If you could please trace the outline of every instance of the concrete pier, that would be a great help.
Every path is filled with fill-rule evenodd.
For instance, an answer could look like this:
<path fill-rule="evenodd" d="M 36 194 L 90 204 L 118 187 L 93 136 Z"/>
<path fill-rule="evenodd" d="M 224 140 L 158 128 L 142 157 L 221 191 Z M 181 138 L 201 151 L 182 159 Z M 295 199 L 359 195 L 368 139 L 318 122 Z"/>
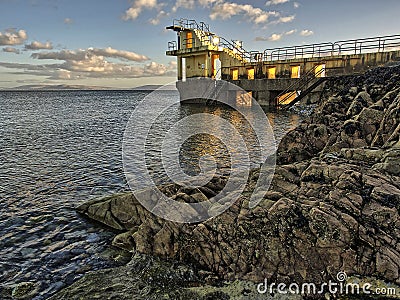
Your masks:
<path fill-rule="evenodd" d="M 226 80 L 235 84 L 251 94 L 261 105 L 274 106 L 288 105 L 298 98 L 307 103 L 314 102 L 323 88 L 324 82 L 321 78 L 362 73 L 371 68 L 393 62 L 400 62 L 400 35 L 396 35 L 326 43 L 267 49 L 262 52 L 256 51 L 246 51 L 241 41 L 229 41 L 211 32 L 209 26 L 202 22 L 198 23 L 194 20 L 174 20 L 173 25 L 166 28 L 177 32 L 177 41 L 169 42 L 166 54 L 170 56 L 176 56 L 178 61 L 178 80 L 182 81 L 178 87 L 179 91 L 184 94 L 185 80 L 190 78 L 201 77 Z"/>

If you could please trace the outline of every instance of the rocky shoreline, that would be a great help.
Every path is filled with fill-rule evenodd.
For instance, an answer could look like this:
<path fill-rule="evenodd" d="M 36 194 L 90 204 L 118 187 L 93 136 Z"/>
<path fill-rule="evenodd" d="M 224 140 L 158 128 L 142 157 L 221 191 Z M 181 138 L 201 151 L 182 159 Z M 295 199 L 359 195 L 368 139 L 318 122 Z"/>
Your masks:
<path fill-rule="evenodd" d="M 344 272 L 353 278 L 375 278 L 386 284 L 400 285 L 400 66 L 375 68 L 362 75 L 335 78 L 328 81 L 315 111 L 295 129 L 289 132 L 282 140 L 277 151 L 277 167 L 271 186 L 261 203 L 251 211 L 248 206 L 249 197 L 258 177 L 258 170 L 253 170 L 244 193 L 232 207 L 220 216 L 200 224 L 178 224 L 157 218 L 142 207 L 130 192 L 90 201 L 78 207 L 78 211 L 91 218 L 122 232 L 114 238 L 113 244 L 135 254 L 126 266 L 90 273 L 74 284 L 55 295 L 52 299 L 94 299 L 99 298 L 134 299 L 288 299 L 278 294 L 261 297 L 254 286 L 266 278 L 272 282 L 321 283 L 336 278 L 337 273 Z M 201 201 L 213 196 L 223 188 L 226 178 L 218 176 L 202 189 L 187 189 L 174 185 L 162 186 L 165 193 L 183 201 Z M 289 299 L 302 299 L 300 295 Z M 400 288 L 396 294 L 400 298 Z"/>

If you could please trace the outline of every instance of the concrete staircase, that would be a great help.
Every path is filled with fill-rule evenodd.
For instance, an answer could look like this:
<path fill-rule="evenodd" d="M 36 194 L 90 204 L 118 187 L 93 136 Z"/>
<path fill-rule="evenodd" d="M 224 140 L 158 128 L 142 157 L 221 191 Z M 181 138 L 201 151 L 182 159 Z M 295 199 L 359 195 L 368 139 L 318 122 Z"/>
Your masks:
<path fill-rule="evenodd" d="M 211 45 L 210 37 L 210 33 L 209 32 L 205 32 L 201 30 L 197 29 L 194 29 L 196 36 L 200 41 L 201 45 L 199 46 L 206 46 Z"/>
<path fill-rule="evenodd" d="M 227 53 L 228 55 L 242 63 L 245 63 L 249 61 L 241 55 L 237 53 L 236 53 L 231 49 L 227 48 L 223 48 L 224 53 Z"/>

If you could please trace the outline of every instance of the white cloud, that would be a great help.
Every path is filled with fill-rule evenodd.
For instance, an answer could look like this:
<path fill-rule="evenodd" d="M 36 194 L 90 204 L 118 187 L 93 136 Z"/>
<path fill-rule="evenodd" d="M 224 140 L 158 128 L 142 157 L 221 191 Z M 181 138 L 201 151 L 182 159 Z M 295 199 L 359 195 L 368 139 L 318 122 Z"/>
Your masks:
<path fill-rule="evenodd" d="M 298 2 L 294 2 L 293 5 L 294 8 L 296 9 L 300 7 L 300 4 Z"/>
<path fill-rule="evenodd" d="M 162 18 L 167 17 L 170 15 L 170 14 L 162 10 L 157 14 L 158 15 L 154 18 L 152 18 L 149 20 L 150 24 L 154 25 L 158 25 L 160 22 Z"/>
<path fill-rule="evenodd" d="M 276 5 L 286 3 L 290 1 L 291 0 L 269 0 L 271 1 L 267 1 L 265 5 L 268 6 L 272 5 Z"/>
<path fill-rule="evenodd" d="M 26 70 L 28 74 L 29 73 L 31 72 L 37 75 L 44 75 L 44 74 L 48 75 L 50 73 L 44 73 L 44 71 L 58 68 L 60 66 L 56 64 L 50 65 L 40 65 L 32 64 L 12 63 L 0 62 L 0 66 L 11 69 L 19 69 L 24 70 L 24 75 Z"/>
<path fill-rule="evenodd" d="M 152 62 L 144 67 L 144 74 L 142 75 L 153 76 L 161 76 L 169 74 L 174 73 L 176 69 L 176 61 L 172 61 L 167 65 L 161 64 L 154 62 Z"/>
<path fill-rule="evenodd" d="M 157 0 L 135 0 L 132 5 L 125 13 L 122 18 L 127 21 L 128 20 L 135 20 L 140 14 L 142 12 L 144 8 L 147 9 L 152 9 L 157 7 L 158 5 Z"/>
<path fill-rule="evenodd" d="M 290 15 L 292 16 L 280 17 L 277 22 L 278 23 L 287 23 L 292 22 L 295 18 L 295 16 L 294 15 Z"/>
<path fill-rule="evenodd" d="M 73 22 L 74 21 L 70 18 L 65 18 L 64 21 L 65 24 L 72 24 Z"/>
<path fill-rule="evenodd" d="M 178 8 L 193 9 L 195 8 L 195 0 L 178 0 L 174 3 L 176 4 L 173 6 L 171 11 L 174 13 L 176 12 Z"/>
<path fill-rule="evenodd" d="M 133 52 L 118 50 L 111 48 L 90 48 L 86 49 L 39 52 L 31 54 L 32 58 L 43 60 L 57 60 L 61 62 L 50 64 L 31 64 L 9 63 L 0 62 L 0 66 L 15 70 L 11 74 L 22 74 L 29 75 L 44 76 L 48 79 L 53 80 L 67 80 L 89 78 L 108 78 L 112 79 L 129 78 L 149 77 L 154 76 L 176 76 L 176 61 L 172 61 L 167 64 L 163 64 L 151 61 L 145 56 Z M 143 62 L 150 61 L 147 63 Z"/>
<path fill-rule="evenodd" d="M 25 47 L 26 50 L 36 50 L 45 49 L 49 50 L 53 49 L 53 47 L 52 43 L 49 42 L 43 43 L 36 41 L 34 41 L 29 44 L 26 44 Z"/>
<path fill-rule="evenodd" d="M 302 30 L 300 33 L 301 36 L 310 36 L 314 34 L 314 32 L 310 30 Z"/>
<path fill-rule="evenodd" d="M 258 41 L 267 41 L 267 38 L 259 36 L 258 36 L 253 40 Z"/>
<path fill-rule="evenodd" d="M 169 6 L 169 10 L 166 9 L 160 10 L 167 5 L 167 3 L 161 2 L 156 2 L 159 0 L 134 0 L 130 8 L 126 10 L 122 18 L 125 20 L 135 20 L 142 13 L 144 9 L 154 9 L 158 11 L 157 15 L 154 17 L 149 19 L 149 22 L 154 25 L 158 25 L 163 17 L 169 16 L 174 13 L 175 13 L 181 8 L 189 10 L 194 10 L 197 8 L 205 8 L 210 10 L 209 14 L 210 20 L 217 20 L 215 19 L 226 20 L 236 16 L 241 16 L 249 22 L 256 24 L 264 24 L 269 23 L 274 24 L 290 22 L 294 20 L 294 16 L 281 17 L 279 12 L 272 10 L 266 10 L 256 7 L 251 4 L 245 4 L 226 1 L 228 0 L 176 0 Z M 266 2 L 274 5 L 288 2 L 291 0 L 273 0 Z M 270 18 L 276 19 L 272 23 Z"/>
<path fill-rule="evenodd" d="M 128 51 L 121 50 L 117 50 L 110 47 L 106 47 L 108 48 L 100 49 L 96 48 L 92 49 L 89 49 L 89 51 L 96 55 L 100 56 L 109 57 L 119 58 L 126 59 L 126 60 L 138 62 L 150 60 L 147 56 Z"/>
<path fill-rule="evenodd" d="M 212 7 L 210 17 L 212 20 L 219 19 L 225 20 L 237 15 L 241 15 L 250 21 L 256 24 L 265 23 L 268 21 L 271 16 L 279 16 L 279 13 L 275 11 L 265 11 L 259 8 L 254 7 L 249 4 L 242 4 L 227 2 L 218 3 Z"/>
<path fill-rule="evenodd" d="M 18 31 L 14 29 L 7 29 L 4 33 L 0 32 L 0 46 L 7 45 L 7 46 L 18 45 L 23 44 L 28 37 L 26 31 L 24 30 L 20 30 Z"/>
<path fill-rule="evenodd" d="M 43 76 L 51 80 L 68 80 L 94 78 L 108 78 L 112 79 L 131 78 L 149 77 L 158 76 L 176 76 L 176 61 L 172 61 L 167 64 L 161 64 L 153 61 L 146 64 L 115 63 L 107 61 L 104 57 L 92 54 L 80 60 L 66 59 L 61 64 L 45 64 L 41 65 L 33 64 L 8 63 L 0 62 L 0 66 L 3 67 L 16 70 L 10 73 L 19 75 L 22 74 L 28 75 Z M 73 57 L 78 59 L 79 55 L 74 57 L 73 53 L 83 52 L 85 50 L 73 51 L 65 50 L 62 57 L 68 58 Z"/>
<path fill-rule="evenodd" d="M 12 47 L 6 47 L 2 49 L 3 52 L 12 53 L 19 54 L 20 52 L 21 51 L 17 49 Z"/>
<path fill-rule="evenodd" d="M 80 75 L 74 76 L 72 72 L 67 70 L 59 69 L 60 70 L 55 70 L 55 74 L 52 76 L 50 77 L 53 79 L 63 79 L 65 80 L 78 79 Z"/>
<path fill-rule="evenodd" d="M 110 47 L 106 48 L 89 48 L 85 50 L 80 49 L 75 51 L 71 50 L 65 50 L 53 52 L 41 52 L 32 54 L 32 58 L 43 59 L 63 60 L 72 61 L 84 61 L 89 60 L 94 57 L 100 57 L 103 59 L 104 57 L 124 59 L 125 60 L 137 62 L 141 62 L 149 60 L 147 56 L 139 54 L 132 52 L 121 50 L 117 50 Z"/>
<path fill-rule="evenodd" d="M 297 32 L 297 31 L 298 30 L 295 29 L 285 32 L 285 35 L 291 35 Z"/>
<path fill-rule="evenodd" d="M 56 52 L 45 52 L 34 53 L 30 56 L 37 59 L 43 59 L 64 60 L 83 60 L 86 58 L 87 54 L 87 50 L 81 50 L 83 49 L 79 50 L 75 50 L 77 51 L 69 50 L 64 50 Z"/>
<path fill-rule="evenodd" d="M 282 36 L 286 36 L 294 34 L 298 30 L 295 29 L 282 33 L 279 34 L 275 33 L 268 37 L 257 37 L 256 36 L 255 41 L 269 41 L 273 42 L 281 40 L 284 37 Z"/>
<path fill-rule="evenodd" d="M 267 39 L 270 41 L 277 41 L 281 40 L 283 35 L 281 34 L 273 34 Z"/>
<path fill-rule="evenodd" d="M 218 2 L 224 2 L 221 0 L 198 0 L 199 4 L 203 7 L 209 7 L 214 4 Z"/>
<path fill-rule="evenodd" d="M 281 40 L 283 36 L 283 34 L 279 34 L 275 33 L 270 36 L 268 37 L 257 37 L 256 36 L 255 41 L 270 41 L 272 42 Z"/>

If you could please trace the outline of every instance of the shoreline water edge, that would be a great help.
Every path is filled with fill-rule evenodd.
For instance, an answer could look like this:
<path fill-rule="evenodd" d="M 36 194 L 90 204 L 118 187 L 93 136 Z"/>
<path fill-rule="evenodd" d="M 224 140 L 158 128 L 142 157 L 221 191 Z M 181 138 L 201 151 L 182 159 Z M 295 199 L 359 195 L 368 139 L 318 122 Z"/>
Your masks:
<path fill-rule="evenodd" d="M 347 282 L 357 283 L 368 282 L 372 293 L 368 295 L 348 294 L 338 295 L 344 299 L 378 299 L 377 289 L 384 288 L 397 294 L 383 297 L 400 298 L 400 217 L 400 65 L 373 69 L 362 75 L 333 78 L 327 81 L 320 101 L 311 115 L 282 139 L 278 148 L 276 171 L 269 190 L 256 208 L 248 209 L 249 197 L 258 177 L 258 169 L 251 171 L 246 189 L 234 205 L 221 215 L 201 224 L 178 224 L 160 219 L 144 209 L 131 193 L 119 194 L 86 202 L 77 208 L 78 212 L 121 232 L 113 239 L 113 245 L 131 253 L 132 259 L 124 266 L 92 272 L 55 295 L 50 299 L 307 299 L 330 299 L 334 293 L 327 289 L 320 293 L 280 293 L 275 288 L 273 293 L 260 293 L 256 286 L 264 281 L 287 284 L 323 283 L 338 279 L 338 273 L 346 275 Z M 184 189 L 172 184 L 159 187 L 166 194 L 182 201 L 203 201 L 220 192 L 226 181 L 225 176 L 218 176 L 202 188 Z"/>

